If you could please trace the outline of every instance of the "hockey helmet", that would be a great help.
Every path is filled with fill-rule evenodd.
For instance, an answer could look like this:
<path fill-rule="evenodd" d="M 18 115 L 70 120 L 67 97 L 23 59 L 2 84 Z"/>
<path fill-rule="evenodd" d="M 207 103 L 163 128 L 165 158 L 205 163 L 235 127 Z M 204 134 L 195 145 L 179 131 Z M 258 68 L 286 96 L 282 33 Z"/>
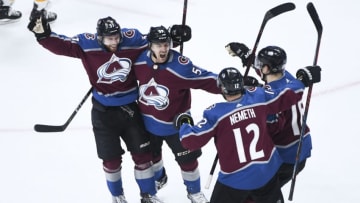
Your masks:
<path fill-rule="evenodd" d="M 260 69 L 264 67 L 266 65 L 270 68 L 270 72 L 273 73 L 280 73 L 284 71 L 287 60 L 286 52 L 281 48 L 277 46 L 267 46 L 259 51 L 257 57 L 256 55 L 255 63 L 255 67 L 256 69 Z"/>
<path fill-rule="evenodd" d="M 147 40 L 151 43 L 156 43 L 171 42 L 171 37 L 169 31 L 163 26 L 159 26 L 157 27 L 151 27 L 149 32 L 147 36 Z"/>
<path fill-rule="evenodd" d="M 116 20 L 109 16 L 109 17 L 99 19 L 97 23 L 97 38 L 100 44 L 101 43 L 102 45 L 103 41 L 103 37 L 105 36 L 109 36 L 117 34 L 120 34 L 120 42 L 122 39 L 121 28 L 119 24 L 116 21 Z"/>
<path fill-rule="evenodd" d="M 224 68 L 219 74 L 217 79 L 217 83 L 218 87 L 220 87 L 224 95 L 230 95 L 243 94 L 244 92 L 243 77 L 239 70 L 235 68 L 231 67 L 226 67 L 228 68 Z"/>

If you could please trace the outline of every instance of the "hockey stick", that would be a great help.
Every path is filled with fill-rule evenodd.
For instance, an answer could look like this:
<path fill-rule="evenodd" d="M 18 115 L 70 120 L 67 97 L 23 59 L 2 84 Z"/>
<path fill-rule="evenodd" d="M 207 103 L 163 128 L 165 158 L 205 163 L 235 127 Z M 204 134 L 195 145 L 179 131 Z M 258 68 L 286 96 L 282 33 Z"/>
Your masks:
<path fill-rule="evenodd" d="M 284 3 L 275 7 L 271 9 L 266 12 L 261 25 L 254 46 L 252 50 L 251 56 L 255 56 L 256 50 L 261 38 L 265 26 L 269 20 L 281 14 L 295 9 L 295 4 L 290 2 L 286 3 Z M 209 176 L 207 183 L 205 186 L 206 189 L 208 189 L 210 185 L 218 159 L 218 154 L 216 154 Z M 246 77 L 253 62 L 253 60 L 249 60 L 247 66 L 245 73 L 243 77 Z"/>
<path fill-rule="evenodd" d="M 303 118 L 301 132 L 299 140 L 299 145 L 298 145 L 296 157 L 292 176 L 291 183 L 290 191 L 288 200 L 292 201 L 293 197 L 294 189 L 296 180 L 296 176 L 298 172 L 298 169 L 299 159 L 301 151 L 304 133 L 305 133 L 307 116 L 308 114 L 310 102 L 312 91 L 313 84 L 310 84 L 308 88 L 308 92 Z M 313 65 L 317 65 L 318 56 L 323 28 L 320 19 L 316 10 L 313 4 L 314 3 L 309 2 L 307 5 L 307 9 L 310 16 L 316 28 L 317 32 L 317 42 Z"/>
<path fill-rule="evenodd" d="M 259 30 L 258 35 L 256 39 L 255 43 L 250 56 L 254 57 L 260 40 L 265 27 L 268 21 L 274 17 L 275 17 L 281 14 L 295 9 L 295 4 L 290 2 L 286 3 L 284 3 L 275 7 L 271 9 L 266 12 Z M 247 61 L 249 62 L 245 65 L 247 66 L 246 69 L 244 76 L 245 77 L 247 76 L 254 59 L 252 59 Z"/>
<path fill-rule="evenodd" d="M 182 25 L 184 27 L 186 22 L 187 6 L 188 0 L 184 0 L 183 10 Z M 183 54 L 183 42 L 181 42 L 180 45 L 180 52 L 182 56 Z"/>
<path fill-rule="evenodd" d="M 34 130 L 37 132 L 60 132 L 64 131 L 73 119 L 82 106 L 85 102 L 91 93 L 92 92 L 92 88 L 90 88 L 79 104 L 68 119 L 63 125 L 51 125 L 37 124 L 34 126 Z"/>

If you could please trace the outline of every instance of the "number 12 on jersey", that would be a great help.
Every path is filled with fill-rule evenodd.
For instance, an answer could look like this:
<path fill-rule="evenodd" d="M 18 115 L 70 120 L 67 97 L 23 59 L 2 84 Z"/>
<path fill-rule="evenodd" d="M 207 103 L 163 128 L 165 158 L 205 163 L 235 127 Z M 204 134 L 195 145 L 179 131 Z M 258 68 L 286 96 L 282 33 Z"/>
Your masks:
<path fill-rule="evenodd" d="M 244 136 L 250 136 L 250 135 L 252 131 L 254 136 L 250 143 L 249 150 L 248 152 L 251 160 L 253 160 L 264 157 L 264 153 L 263 150 L 256 151 L 256 147 L 259 140 L 259 127 L 255 123 L 251 123 L 245 128 L 246 132 Z M 240 163 L 243 163 L 248 161 L 246 157 L 246 152 L 243 141 L 243 136 L 242 136 L 240 128 L 235 128 L 237 129 L 233 129 L 234 136 L 236 144 L 237 151 Z"/>

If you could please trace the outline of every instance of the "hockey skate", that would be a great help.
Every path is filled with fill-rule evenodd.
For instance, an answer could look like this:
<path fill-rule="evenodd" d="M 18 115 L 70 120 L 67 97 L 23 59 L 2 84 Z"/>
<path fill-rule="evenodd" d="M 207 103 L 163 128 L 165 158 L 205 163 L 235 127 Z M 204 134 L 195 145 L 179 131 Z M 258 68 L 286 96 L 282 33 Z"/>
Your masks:
<path fill-rule="evenodd" d="M 147 194 L 142 194 L 141 203 L 165 203 L 159 199 L 156 195 L 152 195 L 154 196 Z"/>
<path fill-rule="evenodd" d="M 163 173 L 163 174 L 161 178 L 155 181 L 156 186 L 157 190 L 159 190 L 166 186 L 168 178 L 166 172 L 164 168 Z"/>
<path fill-rule="evenodd" d="M 113 196 L 112 199 L 113 200 L 112 203 L 128 203 L 126 200 L 124 195 L 119 195 L 121 196 L 115 196 L 117 197 Z"/>
<path fill-rule="evenodd" d="M 191 200 L 191 203 L 209 203 L 209 202 L 206 198 L 204 194 L 201 192 L 196 193 L 192 194 L 188 193 L 187 197 Z"/>
<path fill-rule="evenodd" d="M 5 24 L 19 21 L 22 15 L 23 14 L 19 11 L 14 10 L 9 6 L 0 6 L 0 24 Z"/>

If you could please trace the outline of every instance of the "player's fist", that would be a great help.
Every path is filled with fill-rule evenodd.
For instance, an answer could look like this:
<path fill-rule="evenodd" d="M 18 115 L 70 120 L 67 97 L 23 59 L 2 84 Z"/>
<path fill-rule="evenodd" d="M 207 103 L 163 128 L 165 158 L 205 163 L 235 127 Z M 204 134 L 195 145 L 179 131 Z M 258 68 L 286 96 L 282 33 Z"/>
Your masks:
<path fill-rule="evenodd" d="M 174 25 L 169 28 L 169 30 L 170 34 L 173 41 L 173 42 L 180 43 L 185 42 L 190 40 L 192 35 L 191 32 L 191 28 L 189 26 L 185 25 Z"/>
<path fill-rule="evenodd" d="M 254 58 L 252 54 L 251 56 L 251 52 L 250 50 L 245 44 L 236 42 L 231 42 L 225 46 L 226 49 L 231 56 L 238 56 L 242 60 L 243 66 L 247 66 L 249 62 L 251 62 L 250 65 L 252 65 Z"/>
<path fill-rule="evenodd" d="M 186 123 L 192 125 L 194 125 L 193 118 L 187 113 L 181 113 L 176 116 L 175 116 L 174 120 L 174 124 L 175 128 L 179 130 L 181 126 L 181 125 Z"/>
<path fill-rule="evenodd" d="M 299 69 L 296 74 L 297 79 L 301 80 L 304 83 L 305 87 L 309 87 L 311 84 L 320 82 L 321 80 L 321 70 L 320 66 L 316 66 L 308 66 L 304 68 Z"/>
<path fill-rule="evenodd" d="M 260 84 L 258 80 L 254 77 L 250 76 L 246 76 L 244 79 L 244 86 L 248 86 L 255 87 L 255 86 L 260 87 L 264 85 Z"/>
<path fill-rule="evenodd" d="M 50 26 L 47 20 L 46 19 L 45 13 L 42 11 L 35 11 L 37 12 L 32 12 L 30 19 L 30 21 L 27 27 L 31 32 L 33 32 L 38 40 L 46 37 L 50 36 L 51 32 Z"/>

